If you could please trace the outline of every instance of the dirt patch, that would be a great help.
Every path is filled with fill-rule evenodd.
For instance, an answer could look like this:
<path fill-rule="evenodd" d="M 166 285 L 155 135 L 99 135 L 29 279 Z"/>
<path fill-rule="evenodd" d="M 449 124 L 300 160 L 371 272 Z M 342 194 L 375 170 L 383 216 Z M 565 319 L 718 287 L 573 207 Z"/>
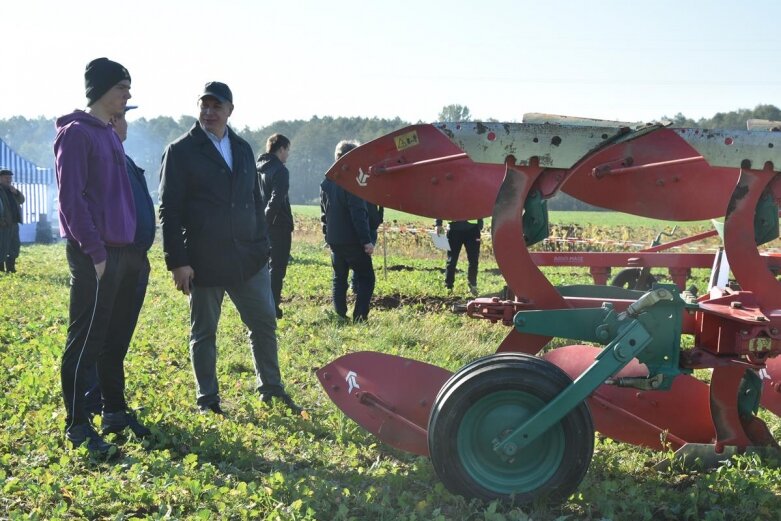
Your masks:
<path fill-rule="evenodd" d="M 466 305 L 469 299 L 459 296 L 409 296 L 396 293 L 391 295 L 377 296 L 373 297 L 371 303 L 371 308 L 376 309 L 395 309 L 404 306 L 410 306 L 415 307 L 425 312 L 441 312 L 447 310 L 458 313 L 462 313 L 466 311 Z M 331 298 L 323 296 L 314 296 L 306 299 L 321 305 L 327 305 L 331 303 Z M 294 305 L 295 299 L 287 301 L 288 305 Z M 348 294 L 348 300 L 350 300 L 350 294 Z M 283 307 L 286 302 L 283 299 Z M 348 307 L 352 305 L 348 303 Z"/>
<path fill-rule="evenodd" d="M 372 298 L 372 307 L 379 309 L 393 309 L 405 306 L 412 306 L 420 308 L 427 312 L 440 311 L 444 309 L 450 309 L 459 304 L 463 305 L 467 302 L 462 298 L 458 297 L 416 296 L 407 296 L 399 294 L 395 294 Z"/>
<path fill-rule="evenodd" d="M 422 271 L 443 271 L 442 269 L 430 268 L 415 268 L 410 266 L 402 265 L 387 266 L 387 271 L 397 272 L 404 271 L 417 271 L 415 270 Z"/>

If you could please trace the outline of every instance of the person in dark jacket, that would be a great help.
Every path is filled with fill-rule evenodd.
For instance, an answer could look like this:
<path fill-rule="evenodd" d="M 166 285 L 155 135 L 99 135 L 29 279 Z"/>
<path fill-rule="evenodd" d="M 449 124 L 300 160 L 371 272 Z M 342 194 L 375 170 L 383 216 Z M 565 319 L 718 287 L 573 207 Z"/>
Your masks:
<path fill-rule="evenodd" d="M 376 245 L 378 238 L 378 229 L 384 220 L 384 209 L 382 206 L 376 205 L 367 201 L 367 209 L 372 243 Z"/>
<path fill-rule="evenodd" d="M 117 455 L 116 447 L 97 434 L 89 421 L 84 395 L 88 368 L 96 363 L 103 400 L 103 414 L 116 429 L 137 424 L 125 400 L 124 347 L 119 340 L 122 332 L 128 329 L 137 281 L 143 265 L 142 253 L 132 247 L 136 229 L 136 210 L 122 143 L 110 124 L 112 116 L 124 110 L 130 97 L 131 77 L 123 66 L 104 57 L 89 62 L 85 72 L 86 95 L 89 101 L 87 111 L 77 111 L 57 119 L 54 146 L 58 191 L 60 234 L 67 239 L 66 251 L 71 277 L 68 333 L 61 367 L 63 396 L 66 408 L 66 436 L 75 447 L 86 442 L 89 450 L 103 456 Z"/>
<path fill-rule="evenodd" d="M 0 169 L 0 272 L 16 273 L 16 260 L 20 252 L 19 226 L 22 222 L 22 215 L 21 204 L 25 202 L 25 197 L 21 191 L 13 185 L 12 180 L 13 172 L 8 169 Z"/>
<path fill-rule="evenodd" d="M 367 319 L 375 282 L 375 277 L 371 256 L 374 250 L 366 201 L 348 192 L 326 178 L 321 184 L 321 220 L 326 242 L 330 248 L 333 271 L 332 288 L 333 303 L 336 313 L 346 319 L 347 311 L 346 297 L 349 271 L 353 270 L 355 277 L 356 298 L 353 313 L 353 320 L 359 322 Z M 336 146 L 335 157 L 336 161 L 343 155 L 358 146 L 354 141 L 342 141 Z"/>
<path fill-rule="evenodd" d="M 136 210 L 136 228 L 133 247 L 141 253 L 143 262 L 136 284 L 133 302 L 129 317 L 124 323 L 125 329 L 117 331 L 116 343 L 127 353 L 145 297 L 150 273 L 150 266 L 147 254 L 154 241 L 156 224 L 154 205 L 149 192 L 143 170 L 126 154 L 125 160 Z M 103 416 L 102 425 L 103 433 L 119 432 L 127 425 L 136 436 L 150 436 L 151 431 L 138 423 L 133 415 L 127 423 L 122 415 L 109 413 Z M 87 373 L 85 400 L 85 406 L 88 412 L 98 415 L 101 411 L 102 395 L 100 389 L 96 364 Z M 136 108 L 136 106 L 127 106 L 124 111 L 113 116 L 111 124 L 123 143 L 127 140 L 128 123 L 125 116 L 127 111 Z"/>
<path fill-rule="evenodd" d="M 483 227 L 483 219 L 478 219 L 471 221 L 453 221 L 449 223 L 447 234 L 450 249 L 447 256 L 445 283 L 447 289 L 452 290 L 454 285 L 456 268 L 462 246 L 466 249 L 468 264 L 467 280 L 470 292 L 474 296 L 478 296 L 477 280 L 480 246 L 480 234 Z M 437 233 L 441 235 L 443 231 L 442 220 L 437 219 L 435 223 Z"/>
<path fill-rule="evenodd" d="M 252 148 L 226 124 L 234 109 L 232 92 L 225 83 L 208 82 L 199 98 L 200 117 L 188 132 L 168 146 L 162 159 L 159 212 L 162 228 L 165 260 L 177 289 L 190 297 L 190 354 L 196 380 L 197 405 L 202 412 L 222 413 L 216 370 L 216 334 L 224 294 L 228 294 L 248 329 L 256 375 L 257 389 L 264 403 L 278 400 L 295 413 L 302 412 L 284 389 L 278 362 L 275 309 L 268 269 L 269 247 L 264 209 Z"/>
<path fill-rule="evenodd" d="M 371 243 L 376 246 L 378 238 L 378 228 L 383 223 L 384 217 L 384 207 L 365 201 L 367 207 L 367 211 L 369 223 Z M 354 294 L 358 294 L 357 281 L 354 270 L 350 282 L 350 286 Z"/>
<path fill-rule="evenodd" d="M 270 246 L 271 250 L 269 266 L 272 292 L 276 307 L 276 318 L 282 318 L 283 312 L 280 306 L 281 302 L 281 293 L 290 255 L 294 225 L 292 213 L 288 195 L 289 187 L 289 172 L 285 165 L 289 155 L 291 144 L 289 139 L 281 134 L 276 133 L 268 138 L 266 145 L 266 152 L 259 157 L 256 166 L 260 181 L 266 221 L 268 225 Z"/>

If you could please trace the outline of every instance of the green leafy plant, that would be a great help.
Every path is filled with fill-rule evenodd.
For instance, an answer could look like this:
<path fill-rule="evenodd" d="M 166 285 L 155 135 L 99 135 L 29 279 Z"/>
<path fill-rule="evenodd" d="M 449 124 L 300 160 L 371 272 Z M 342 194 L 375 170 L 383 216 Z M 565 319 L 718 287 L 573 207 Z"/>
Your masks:
<path fill-rule="evenodd" d="M 218 337 L 218 371 L 228 419 L 197 414 L 188 350 L 188 308 L 186 299 L 174 290 L 158 244 L 150 252 L 153 270 L 148 295 L 126 363 L 128 400 L 154 434 L 150 441 L 116 438 L 124 455 L 117 463 L 92 462 L 85 451 L 67 448 L 63 434 L 64 415 L 59 380 L 59 363 L 65 340 L 69 280 L 63 244 L 24 247 L 16 276 L 0 276 L 0 368 L 0 492 L 0 519 L 273 519 L 412 520 L 719 519 L 777 519 L 781 510 L 781 471 L 757 455 L 738 457 L 714 472 L 694 472 L 675 466 L 661 473 L 651 465 L 667 456 L 597 436 L 596 451 L 588 474 L 574 495 L 561 505 L 534 505 L 521 509 L 494 503 L 484 504 L 450 494 L 438 480 L 428 460 L 388 448 L 347 418 L 328 400 L 313 372 L 342 354 L 360 350 L 373 350 L 410 357 L 455 370 L 475 358 L 494 352 L 508 329 L 451 312 L 452 304 L 466 301 L 466 284 L 449 295 L 442 284 L 444 256 L 421 243 L 395 243 L 387 249 L 388 265 L 406 267 L 382 272 L 380 258 L 375 257 L 378 281 L 371 318 L 366 324 L 343 323 L 330 314 L 330 261 L 314 223 L 295 233 L 293 256 L 283 290 L 285 315 L 278 325 L 281 366 L 289 392 L 309 411 L 309 418 L 294 417 L 281 408 L 267 408 L 253 392 L 252 365 L 245 331 L 233 307 L 226 305 Z M 499 292 L 504 284 L 494 262 L 484 251 L 479 278 L 482 292 Z M 586 270 L 552 268 L 544 270 L 554 282 L 579 283 L 589 280 Z M 777 438 L 781 432 L 780 418 L 762 413 Z M 609 225 L 604 234 L 616 233 Z"/>

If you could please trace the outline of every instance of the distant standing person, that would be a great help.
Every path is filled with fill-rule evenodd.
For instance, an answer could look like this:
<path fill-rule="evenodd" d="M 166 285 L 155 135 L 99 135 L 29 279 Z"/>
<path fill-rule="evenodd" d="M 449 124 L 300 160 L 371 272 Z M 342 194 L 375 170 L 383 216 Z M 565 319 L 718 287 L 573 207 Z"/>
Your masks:
<path fill-rule="evenodd" d="M 283 312 L 281 306 L 281 294 L 290 256 L 294 223 L 289 198 L 289 172 L 285 165 L 289 156 L 291 145 L 290 140 L 282 134 L 276 133 L 269 137 L 266 143 L 266 152 L 259 157 L 256 165 L 257 171 L 260 177 L 261 189 L 271 251 L 269 264 L 271 288 L 276 308 L 276 318 L 283 318 Z"/>
<path fill-rule="evenodd" d="M 371 256 L 374 251 L 367 204 L 363 199 L 348 192 L 327 178 L 321 184 L 321 220 L 326 242 L 330 248 L 333 272 L 332 287 L 333 304 L 336 312 L 339 316 L 347 318 L 347 305 L 346 298 L 349 270 L 354 270 L 356 297 L 353 313 L 353 320 L 359 322 L 367 320 L 375 282 L 375 277 Z M 336 145 L 335 160 L 358 146 L 357 142 L 343 140 Z"/>
<path fill-rule="evenodd" d="M 483 219 L 467 221 L 453 221 L 449 223 L 447 234 L 450 249 L 447 255 L 445 285 L 447 289 L 452 290 L 454 286 L 456 269 L 462 245 L 467 252 L 468 266 L 467 279 L 470 292 L 474 296 L 478 295 L 477 281 L 480 247 L 480 234 L 483 227 Z M 444 232 L 442 220 L 437 219 L 435 224 L 437 233 L 440 235 Z"/>
<path fill-rule="evenodd" d="M 113 340 L 127 353 L 145 297 L 150 273 L 150 266 L 147 254 L 154 241 L 155 233 L 155 209 L 147 186 L 144 171 L 125 153 L 126 166 L 136 209 L 136 230 L 132 247 L 142 255 L 142 263 L 135 289 L 133 304 L 128 319 L 123 322 L 125 329 L 117 332 L 118 336 Z M 121 431 L 125 426 L 129 427 L 136 436 L 146 436 L 152 433 L 138 422 L 133 415 L 107 413 L 102 418 L 102 434 Z M 89 413 L 100 414 L 102 406 L 102 399 L 96 366 L 94 364 L 92 370 L 87 372 L 86 394 L 86 408 Z M 112 117 L 111 124 L 123 143 L 127 140 L 128 123 L 126 119 L 126 112 L 137 107 L 128 105 L 124 110 Z"/>
<path fill-rule="evenodd" d="M 16 261 L 20 252 L 19 226 L 22 222 L 21 204 L 25 202 L 25 196 L 12 183 L 13 172 L 8 169 L 0 169 L 0 272 L 16 272 Z"/>
<path fill-rule="evenodd" d="M 223 299 L 227 292 L 249 332 L 258 391 L 264 404 L 279 401 L 297 415 L 302 410 L 284 390 L 278 362 L 275 309 L 268 268 L 269 246 L 265 216 L 253 151 L 248 143 L 237 135 L 227 124 L 234 109 L 232 92 L 224 82 L 208 82 L 198 98 L 199 119 L 188 132 L 169 145 L 164 153 L 161 172 L 159 213 L 162 227 L 165 258 L 176 288 L 190 298 L 190 354 L 196 382 L 197 404 L 201 412 L 223 415 L 216 369 L 216 335 Z"/>
<path fill-rule="evenodd" d="M 136 211 L 122 143 L 110 124 L 113 116 L 124 111 L 130 97 L 131 77 L 123 66 L 103 57 L 90 62 L 84 72 L 88 111 L 78 110 L 56 120 L 57 133 L 54 144 L 61 236 L 67 239 L 66 252 L 71 275 L 69 323 L 61 370 L 63 396 L 66 408 L 66 436 L 75 447 L 86 442 L 89 450 L 104 456 L 112 456 L 115 446 L 106 442 L 92 427 L 85 406 L 86 371 L 96 362 L 103 402 L 104 425 L 111 424 L 114 429 L 138 424 L 128 409 L 124 394 L 125 388 L 124 360 L 126 349 L 119 339 L 129 326 L 138 278 L 143 266 L 143 256 L 133 245 L 136 228 Z"/>

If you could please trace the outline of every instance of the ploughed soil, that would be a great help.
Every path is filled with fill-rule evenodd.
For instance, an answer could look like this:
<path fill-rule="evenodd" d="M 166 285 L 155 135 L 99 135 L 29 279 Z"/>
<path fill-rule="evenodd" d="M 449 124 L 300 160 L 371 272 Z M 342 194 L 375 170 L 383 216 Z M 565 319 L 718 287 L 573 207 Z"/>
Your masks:
<path fill-rule="evenodd" d="M 462 313 L 466 311 L 466 304 L 472 298 L 464 295 L 435 296 L 425 295 L 410 296 L 397 293 L 392 295 L 374 296 L 370 306 L 375 309 L 393 309 L 403 306 L 414 306 L 425 312 L 440 312 L 444 310 L 449 310 L 455 313 Z M 388 271 L 396 272 L 407 271 L 434 271 L 444 274 L 444 268 L 416 267 L 402 265 L 387 266 Z M 317 296 L 309 300 L 324 304 L 330 302 L 330 296 L 325 297 Z M 492 294 L 480 294 L 479 297 L 493 297 L 506 298 L 500 294 L 494 293 Z M 485 273 L 499 273 L 498 269 L 480 270 Z M 376 272 L 382 269 L 375 267 Z M 348 289 L 348 297 L 352 291 Z M 456 272 L 462 272 L 458 268 Z"/>
<path fill-rule="evenodd" d="M 378 296 L 373 297 L 371 303 L 371 308 L 376 309 L 393 309 L 405 306 L 414 306 L 425 312 L 440 312 L 446 309 L 455 312 L 465 312 L 468 298 L 460 296 L 408 296 L 397 293 L 392 295 Z M 318 297 L 310 297 L 310 301 L 313 301 L 319 304 L 327 304 L 331 301 L 330 297 L 316 296 Z M 283 294 L 283 309 L 286 303 Z M 350 290 L 348 290 L 348 302 L 350 295 Z M 294 303 L 290 302 L 286 305 L 291 305 Z"/>

